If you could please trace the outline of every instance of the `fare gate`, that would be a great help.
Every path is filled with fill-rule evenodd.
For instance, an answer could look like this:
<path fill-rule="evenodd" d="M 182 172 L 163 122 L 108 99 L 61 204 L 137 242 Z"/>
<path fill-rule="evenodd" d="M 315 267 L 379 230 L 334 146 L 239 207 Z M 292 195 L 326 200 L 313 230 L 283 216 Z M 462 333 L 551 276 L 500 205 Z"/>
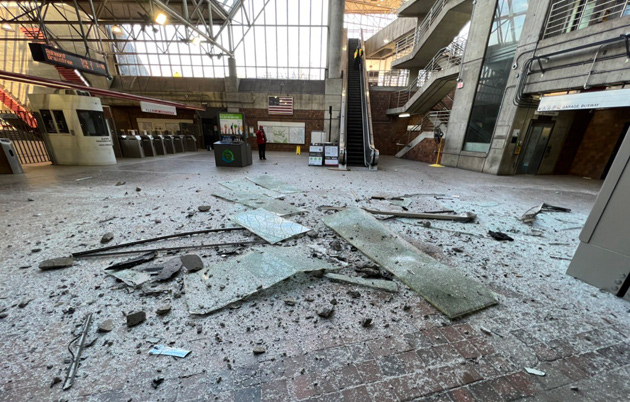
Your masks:
<path fill-rule="evenodd" d="M 49 162 L 51 161 L 42 136 L 38 129 L 32 129 L 15 114 L 5 112 L 0 114 L 0 138 L 6 138 L 11 140 L 15 151 L 22 165 Z"/>

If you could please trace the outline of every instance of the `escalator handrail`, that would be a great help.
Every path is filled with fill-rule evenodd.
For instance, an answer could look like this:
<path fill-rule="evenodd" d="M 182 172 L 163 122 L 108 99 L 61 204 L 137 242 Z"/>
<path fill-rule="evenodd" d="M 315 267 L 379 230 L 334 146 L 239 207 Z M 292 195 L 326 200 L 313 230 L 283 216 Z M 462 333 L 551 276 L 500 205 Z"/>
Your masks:
<path fill-rule="evenodd" d="M 347 134 L 347 90 L 348 70 L 347 53 L 342 56 L 342 93 L 340 115 L 339 153 L 339 165 L 343 166 L 347 165 L 346 132 Z M 350 52 L 347 39 L 347 31 L 344 29 L 343 42 L 346 47 L 346 52 Z"/>
<path fill-rule="evenodd" d="M 370 101 L 368 86 L 368 80 L 367 69 L 365 65 L 365 59 L 363 59 L 361 65 L 360 83 L 363 131 L 364 156 L 365 164 L 370 168 L 375 168 L 378 164 L 379 152 L 375 147 L 374 143 L 372 121 Z M 361 30 L 361 39 L 359 43 L 362 45 L 364 43 L 363 38 L 363 33 Z"/>

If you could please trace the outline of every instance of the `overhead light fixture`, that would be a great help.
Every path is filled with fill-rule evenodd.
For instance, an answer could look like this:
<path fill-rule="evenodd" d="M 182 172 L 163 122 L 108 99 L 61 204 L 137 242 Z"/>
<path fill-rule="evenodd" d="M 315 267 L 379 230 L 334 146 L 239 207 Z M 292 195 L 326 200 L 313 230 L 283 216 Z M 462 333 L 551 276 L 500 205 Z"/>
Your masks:
<path fill-rule="evenodd" d="M 2 30 L 11 32 L 14 31 L 13 26 L 12 28 L 11 24 L 4 22 L 1 27 Z"/>
<path fill-rule="evenodd" d="M 401 115 L 400 113 L 398 117 L 401 118 L 405 118 L 410 117 L 410 113 L 402 113 Z"/>
<path fill-rule="evenodd" d="M 197 37 L 194 37 L 191 41 L 192 44 L 196 46 L 198 46 L 201 42 L 201 37 L 199 36 L 195 36 Z"/>
<path fill-rule="evenodd" d="M 117 25 L 113 25 L 111 28 L 111 32 L 115 34 L 122 34 L 123 32 L 121 26 Z"/>
<path fill-rule="evenodd" d="M 165 24 L 167 20 L 167 15 L 161 12 L 156 16 L 155 21 L 155 22 L 161 25 L 163 25 Z"/>
<path fill-rule="evenodd" d="M 387 44 L 391 41 L 390 40 L 386 38 L 385 40 L 384 38 L 384 43 Z"/>

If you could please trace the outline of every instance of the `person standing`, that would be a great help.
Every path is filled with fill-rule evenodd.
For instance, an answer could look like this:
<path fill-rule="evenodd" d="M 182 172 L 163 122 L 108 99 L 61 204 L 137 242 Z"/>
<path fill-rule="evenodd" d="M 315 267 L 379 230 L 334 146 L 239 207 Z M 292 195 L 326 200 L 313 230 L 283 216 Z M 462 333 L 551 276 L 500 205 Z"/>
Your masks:
<path fill-rule="evenodd" d="M 355 50 L 354 55 L 354 68 L 355 70 L 359 70 L 362 62 L 363 50 L 360 46 Z"/>
<path fill-rule="evenodd" d="M 266 160 L 265 151 L 267 140 L 266 134 L 263 128 L 263 126 L 259 126 L 259 130 L 255 133 L 256 135 L 256 140 L 259 152 L 259 159 L 262 160 Z"/>

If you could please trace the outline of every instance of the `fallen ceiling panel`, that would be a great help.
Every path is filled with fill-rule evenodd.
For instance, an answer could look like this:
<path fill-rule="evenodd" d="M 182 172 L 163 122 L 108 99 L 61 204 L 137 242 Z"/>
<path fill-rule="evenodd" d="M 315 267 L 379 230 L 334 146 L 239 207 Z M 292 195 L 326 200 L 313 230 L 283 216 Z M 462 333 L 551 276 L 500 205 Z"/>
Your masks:
<path fill-rule="evenodd" d="M 216 190 L 212 195 L 222 199 L 241 204 L 253 209 L 262 208 L 279 216 L 288 216 L 308 212 L 284 201 L 264 196 L 261 197 L 250 193 L 236 192 L 228 190 Z"/>
<path fill-rule="evenodd" d="M 488 289 L 476 281 L 441 263 L 422 252 L 388 229 L 375 218 L 366 212 L 357 208 L 351 208 L 323 218 L 324 223 L 351 244 L 361 250 L 364 254 L 390 272 L 451 319 L 460 317 L 488 307 L 497 303 L 495 295 Z"/>
<path fill-rule="evenodd" d="M 272 176 L 266 175 L 262 175 L 254 178 L 247 178 L 252 182 L 258 185 L 267 189 L 279 192 L 285 194 L 302 193 L 303 191 L 290 184 L 287 184 L 279 180 Z"/>
<path fill-rule="evenodd" d="M 220 184 L 236 192 L 248 194 L 250 199 L 255 198 L 260 198 L 261 196 L 265 196 L 273 198 L 280 198 L 284 197 L 284 195 L 275 191 L 266 189 L 257 185 L 250 181 L 244 179 L 235 180 L 220 182 Z"/>
<path fill-rule="evenodd" d="M 312 251 L 301 247 L 268 247 L 255 249 L 248 253 L 214 265 L 208 269 L 186 275 L 184 279 L 186 292 L 186 299 L 190 314 L 201 315 L 211 313 L 253 294 L 270 287 L 300 272 L 307 272 L 323 270 L 334 270 L 339 269 L 322 260 L 311 258 Z"/>
<path fill-rule="evenodd" d="M 294 237 L 312 230 L 311 229 L 292 221 L 290 221 L 264 209 L 256 209 L 256 210 L 241 212 L 231 218 L 233 222 L 247 229 L 253 233 L 259 236 L 271 244 L 274 244 Z"/>

